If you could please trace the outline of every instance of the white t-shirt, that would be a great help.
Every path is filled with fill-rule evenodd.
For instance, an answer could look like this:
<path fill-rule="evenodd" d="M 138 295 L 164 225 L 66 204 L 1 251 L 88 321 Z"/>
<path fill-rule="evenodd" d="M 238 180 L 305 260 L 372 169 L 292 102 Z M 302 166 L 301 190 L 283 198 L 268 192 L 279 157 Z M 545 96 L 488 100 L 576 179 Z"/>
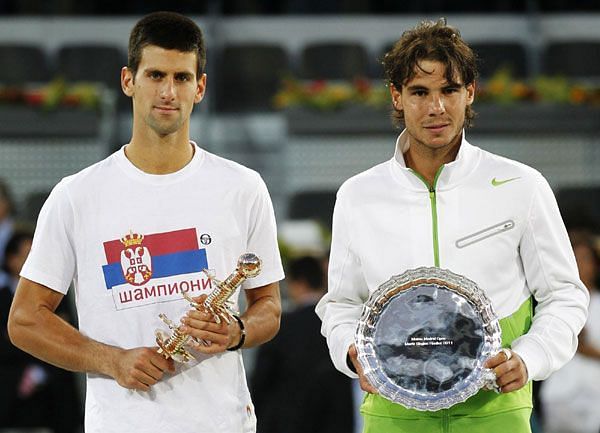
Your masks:
<path fill-rule="evenodd" d="M 75 290 L 80 332 L 94 339 L 123 349 L 155 345 L 155 329 L 169 330 L 159 318 L 159 313 L 164 313 L 175 322 L 190 308 L 180 292 L 187 291 L 193 296 L 208 292 L 211 284 L 201 269 L 208 268 L 222 281 L 234 270 L 239 256 L 245 252 L 253 252 L 262 259 L 261 275 L 245 281 L 242 288 L 250 289 L 281 280 L 283 273 L 276 237 L 275 217 L 267 188 L 258 173 L 205 151 L 193 144 L 196 150 L 192 161 L 179 171 L 168 175 L 150 175 L 136 168 L 126 157 L 123 148 L 100 162 L 64 179 L 55 187 L 40 214 L 31 252 L 21 272 L 21 276 L 65 294 L 72 282 Z M 111 378 L 88 373 L 85 428 L 87 433 L 160 432 L 254 432 L 256 421 L 246 382 L 241 353 L 237 351 L 208 356 L 196 353 L 198 360 L 176 365 L 176 373 L 167 375 L 148 392 L 131 391 L 121 387 Z M 237 309 L 239 290 L 232 298 Z"/>

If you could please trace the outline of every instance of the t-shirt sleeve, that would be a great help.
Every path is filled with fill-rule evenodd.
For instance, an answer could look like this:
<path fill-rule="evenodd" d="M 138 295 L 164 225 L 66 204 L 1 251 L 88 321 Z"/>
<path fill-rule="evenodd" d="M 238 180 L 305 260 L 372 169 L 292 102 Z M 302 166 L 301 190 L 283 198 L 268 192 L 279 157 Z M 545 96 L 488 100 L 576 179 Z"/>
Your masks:
<path fill-rule="evenodd" d="M 263 286 L 284 279 L 284 274 L 277 239 L 277 233 L 275 216 L 274 211 L 268 190 L 263 180 L 257 174 L 257 179 L 254 200 L 250 203 L 246 251 L 256 254 L 262 261 L 261 273 L 256 277 L 246 280 L 243 286 L 244 290 Z"/>
<path fill-rule="evenodd" d="M 75 256 L 72 237 L 73 217 L 73 210 L 68 197 L 64 181 L 54 188 L 41 210 L 38 219 L 31 251 L 19 275 L 61 293 L 66 294 L 74 276 L 75 268 Z"/>

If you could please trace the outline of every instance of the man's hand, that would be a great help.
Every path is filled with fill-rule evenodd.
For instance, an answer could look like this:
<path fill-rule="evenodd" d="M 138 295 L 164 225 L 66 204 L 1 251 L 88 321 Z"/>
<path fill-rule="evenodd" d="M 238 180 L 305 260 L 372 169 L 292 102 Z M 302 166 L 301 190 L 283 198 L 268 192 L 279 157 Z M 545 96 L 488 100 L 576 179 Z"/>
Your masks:
<path fill-rule="evenodd" d="M 157 348 L 143 347 L 139 348 L 119 351 L 114 359 L 114 363 L 112 371 L 112 375 L 119 385 L 126 388 L 138 390 L 147 391 L 163 377 L 165 371 L 175 372 L 174 363 L 172 359 L 167 360 L 161 354 L 157 353 Z"/>
<path fill-rule="evenodd" d="M 168 360 L 158 353 L 156 347 L 142 347 L 127 350 L 94 340 L 84 335 L 56 314 L 56 310 L 63 298 L 63 294 L 25 278 L 21 278 L 11 308 L 8 325 L 11 341 L 19 348 L 46 362 L 67 370 L 103 375 L 113 378 L 119 385 L 126 388 L 147 391 L 162 378 L 167 371 L 175 372 L 173 360 Z"/>
<path fill-rule="evenodd" d="M 217 323 L 213 314 L 202 309 L 198 310 L 192 309 L 181 320 L 183 326 L 181 330 L 186 334 L 196 339 L 201 343 L 195 343 L 192 339 L 189 344 L 196 350 L 202 353 L 209 354 L 213 354 L 223 352 L 228 348 L 237 345 L 241 337 L 241 330 L 238 322 L 234 319 L 230 319 L 230 324 L 220 317 L 220 323 Z M 202 295 L 196 298 L 193 298 L 195 302 L 202 304 L 207 295 Z M 209 343 L 204 345 L 203 341 Z"/>
<path fill-rule="evenodd" d="M 374 394 L 378 394 L 377 390 L 370 384 L 364 374 L 362 367 L 359 362 L 357 358 L 357 352 L 356 348 L 353 343 L 348 350 L 348 355 L 359 377 L 359 383 L 362 390 L 369 393 Z"/>
<path fill-rule="evenodd" d="M 528 377 L 527 369 L 522 359 L 514 352 L 508 349 L 504 349 L 494 356 L 490 358 L 485 362 L 484 366 L 493 370 L 497 377 L 496 382 L 500 388 L 500 392 L 506 393 L 520 389 L 527 383 Z"/>

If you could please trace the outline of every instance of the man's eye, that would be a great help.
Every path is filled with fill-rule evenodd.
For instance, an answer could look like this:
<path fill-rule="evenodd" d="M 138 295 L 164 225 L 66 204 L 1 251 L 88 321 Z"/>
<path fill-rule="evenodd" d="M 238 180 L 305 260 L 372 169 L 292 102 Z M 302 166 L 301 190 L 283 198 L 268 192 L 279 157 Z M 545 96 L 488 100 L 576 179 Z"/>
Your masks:
<path fill-rule="evenodd" d="M 150 78 L 154 79 L 158 79 L 161 78 L 161 74 L 157 72 L 151 72 L 150 74 Z"/>
<path fill-rule="evenodd" d="M 414 95 L 419 96 L 425 96 L 426 94 L 426 92 L 422 90 L 417 90 L 413 92 Z"/>

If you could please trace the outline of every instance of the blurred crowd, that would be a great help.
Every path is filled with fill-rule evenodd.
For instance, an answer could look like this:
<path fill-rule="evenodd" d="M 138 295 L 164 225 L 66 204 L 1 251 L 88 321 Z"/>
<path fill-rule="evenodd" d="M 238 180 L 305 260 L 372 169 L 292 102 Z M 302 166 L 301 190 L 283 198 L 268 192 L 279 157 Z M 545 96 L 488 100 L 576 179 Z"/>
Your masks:
<path fill-rule="evenodd" d="M 600 261 L 598 239 L 585 231 L 571 231 L 570 236 L 581 279 L 590 292 L 590 300 L 588 320 L 579 337 L 579 345 L 575 357 L 566 365 L 541 384 L 539 396 L 545 433 L 600 433 L 600 412 L 598 408 L 600 404 L 600 297 L 598 281 Z"/>
<path fill-rule="evenodd" d="M 20 272 L 30 250 L 33 238 L 33 232 L 26 224 L 22 224 L 15 216 L 15 209 L 9 187 L 0 179 L 0 321 L 2 325 L 0 331 L 0 431 L 71 433 L 81 433 L 83 420 L 82 404 L 75 374 L 47 364 L 14 347 L 8 338 L 7 327 L 8 315 L 19 277 Z M 59 315 L 68 322 L 74 323 L 74 314 L 69 303 L 65 301 L 59 307 Z"/>

